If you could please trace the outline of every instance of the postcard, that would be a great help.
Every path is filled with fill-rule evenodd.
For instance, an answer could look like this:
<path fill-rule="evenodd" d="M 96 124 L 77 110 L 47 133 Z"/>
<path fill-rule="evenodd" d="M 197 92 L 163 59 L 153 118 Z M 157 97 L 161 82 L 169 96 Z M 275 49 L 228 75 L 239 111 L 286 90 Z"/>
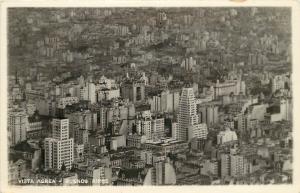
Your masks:
<path fill-rule="evenodd" d="M 215 192 L 299 192 L 299 130 L 297 96 L 299 92 L 299 21 L 299 2 L 293 1 L 100 1 L 64 1 L 23 1 L 17 2 L 5 1 L 1 3 L 1 166 L 1 189 L 2 193 L 29 192 L 70 192 L 77 191 L 130 192 L 134 191 Z"/>

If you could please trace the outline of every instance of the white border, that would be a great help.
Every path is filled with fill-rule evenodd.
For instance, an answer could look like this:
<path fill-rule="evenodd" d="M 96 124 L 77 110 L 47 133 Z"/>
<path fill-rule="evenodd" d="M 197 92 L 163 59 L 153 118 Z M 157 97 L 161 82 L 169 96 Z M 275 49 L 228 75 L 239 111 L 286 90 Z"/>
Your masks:
<path fill-rule="evenodd" d="M 300 88 L 299 90 L 300 79 L 298 75 L 300 72 L 300 42 L 299 40 L 300 30 L 299 26 L 300 22 L 300 5 L 299 1 L 291 0 L 249 0 L 242 2 L 238 2 L 218 0 L 202 0 L 186 1 L 170 0 L 158 1 L 146 0 L 142 1 L 138 0 L 133 0 L 129 1 L 125 0 L 118 1 L 110 0 L 66 0 L 46 1 L 32 0 L 28 1 L 20 0 L 2 2 L 1 7 L 1 36 L 0 42 L 1 46 L 0 65 L 1 72 L 0 77 L 0 127 L 0 180 L 0 192 L 10 193 L 21 192 L 30 192 L 34 191 L 39 192 L 71 192 L 75 191 L 106 192 L 147 192 L 153 191 L 172 192 L 176 193 L 185 191 L 190 192 L 200 192 L 207 193 L 211 192 L 220 193 L 251 193 L 265 193 L 269 192 L 280 193 L 300 193 L 300 178 L 299 173 L 300 169 L 299 148 L 299 121 L 296 116 L 300 113 L 298 107 L 300 107 L 299 101 Z M 289 185 L 243 185 L 223 186 L 219 185 L 211 186 L 185 186 L 137 187 L 59 187 L 27 186 L 23 187 L 13 186 L 8 186 L 7 179 L 8 158 L 7 149 L 7 59 L 7 8 L 12 7 L 249 7 L 292 7 L 292 50 L 293 72 L 292 78 L 293 84 L 293 131 L 294 143 L 293 154 L 294 158 L 293 163 L 293 184 Z"/>

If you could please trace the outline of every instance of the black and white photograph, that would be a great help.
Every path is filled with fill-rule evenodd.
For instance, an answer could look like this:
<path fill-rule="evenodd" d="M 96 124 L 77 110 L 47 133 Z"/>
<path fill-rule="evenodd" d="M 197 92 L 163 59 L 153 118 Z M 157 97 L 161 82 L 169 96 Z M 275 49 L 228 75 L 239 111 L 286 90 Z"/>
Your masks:
<path fill-rule="evenodd" d="M 7 7 L 7 94 L 6 127 L 1 129 L 6 131 L 7 150 L 7 181 L 10 186 L 164 186 L 196 185 L 200 186 L 226 185 L 281 185 L 294 183 L 293 150 L 294 145 L 293 102 L 293 71 L 292 20 L 292 7 L 257 6 L 245 7 L 173 7 L 167 7 Z"/>

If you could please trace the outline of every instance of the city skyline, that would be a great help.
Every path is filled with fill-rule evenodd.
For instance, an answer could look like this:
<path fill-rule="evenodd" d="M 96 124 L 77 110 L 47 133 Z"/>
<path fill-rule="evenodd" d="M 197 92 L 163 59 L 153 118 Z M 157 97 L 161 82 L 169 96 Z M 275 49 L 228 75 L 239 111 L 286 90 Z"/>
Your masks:
<path fill-rule="evenodd" d="M 168 8 L 146 8 L 8 8 L 8 119 L 9 175 L 8 180 L 11 185 L 90 185 L 94 186 L 111 185 L 117 186 L 164 185 L 288 184 L 293 183 L 293 124 L 291 16 L 291 8 L 282 7 Z"/>

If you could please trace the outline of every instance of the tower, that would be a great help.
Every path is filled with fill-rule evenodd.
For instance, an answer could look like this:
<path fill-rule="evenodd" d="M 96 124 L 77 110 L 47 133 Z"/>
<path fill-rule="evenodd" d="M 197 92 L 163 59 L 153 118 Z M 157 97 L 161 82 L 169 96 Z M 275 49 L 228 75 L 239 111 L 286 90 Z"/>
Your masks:
<path fill-rule="evenodd" d="M 197 114 L 196 107 L 194 92 L 192 88 L 183 88 L 179 103 L 179 109 L 178 118 L 179 130 L 178 135 L 179 133 L 178 139 L 180 140 L 187 141 L 189 137 L 189 128 L 193 127 L 193 126 L 198 124 L 198 118 Z"/>
<path fill-rule="evenodd" d="M 63 118 L 59 119 L 53 119 L 52 124 L 52 138 L 47 138 L 44 140 L 45 154 L 45 168 L 48 169 L 61 169 L 62 165 L 65 165 L 67 169 L 70 169 L 72 165 L 73 161 L 73 144 L 74 146 L 73 138 L 69 138 L 69 119 L 66 119 Z"/>
<path fill-rule="evenodd" d="M 16 145 L 16 144 L 25 140 L 26 140 L 26 130 L 28 129 L 29 125 L 28 120 L 28 116 L 25 111 L 21 110 L 13 110 L 15 111 L 10 111 L 8 114 L 8 131 L 10 138 L 10 144 L 12 145 Z"/>

